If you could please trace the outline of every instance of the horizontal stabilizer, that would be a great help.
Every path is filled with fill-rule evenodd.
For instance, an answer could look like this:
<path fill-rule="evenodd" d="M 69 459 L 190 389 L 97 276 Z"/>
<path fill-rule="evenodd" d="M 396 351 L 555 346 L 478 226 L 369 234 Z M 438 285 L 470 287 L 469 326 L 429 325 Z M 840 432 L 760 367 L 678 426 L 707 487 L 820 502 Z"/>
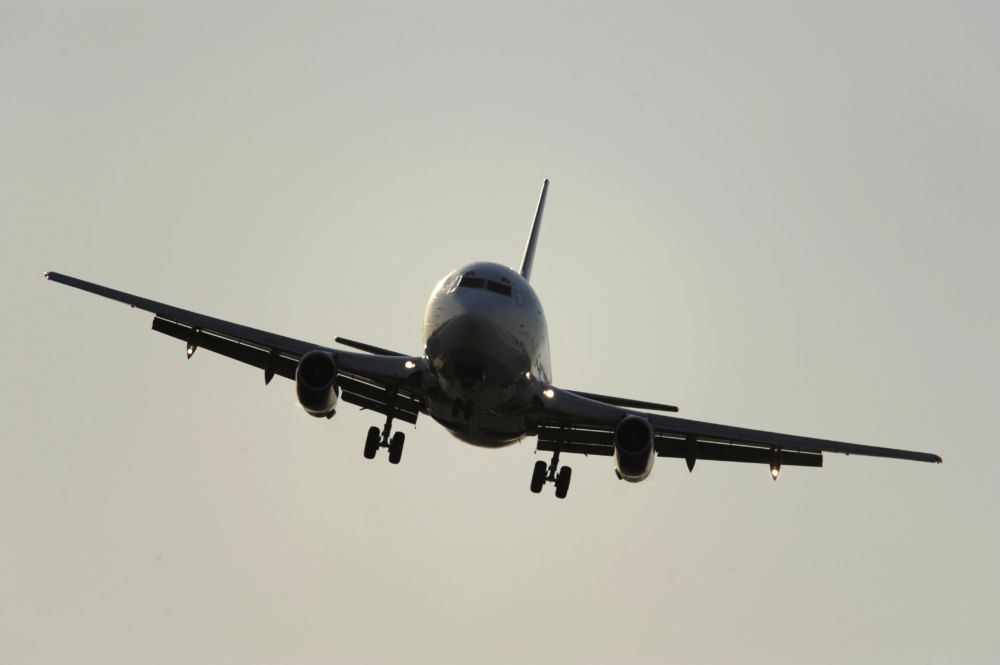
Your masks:
<path fill-rule="evenodd" d="M 667 412 L 678 412 L 679 408 L 675 406 L 644 401 L 597 394 L 573 390 L 575 394 L 589 399 L 599 401 L 604 403 L 627 408 L 634 408 Z"/>
<path fill-rule="evenodd" d="M 406 356 L 404 354 L 361 342 L 340 337 L 336 337 L 334 341 L 339 344 L 377 355 L 392 356 Z"/>

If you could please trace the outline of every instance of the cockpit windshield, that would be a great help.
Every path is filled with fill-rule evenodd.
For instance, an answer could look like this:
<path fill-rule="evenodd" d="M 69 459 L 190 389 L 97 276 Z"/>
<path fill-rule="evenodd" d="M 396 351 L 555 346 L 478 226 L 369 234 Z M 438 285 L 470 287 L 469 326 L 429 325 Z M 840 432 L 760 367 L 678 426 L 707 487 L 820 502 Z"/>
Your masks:
<path fill-rule="evenodd" d="M 458 284 L 458 288 L 467 288 L 486 289 L 507 297 L 511 297 L 512 293 L 512 287 L 508 284 L 496 281 L 473 276 L 468 274 L 462 276 Z"/>

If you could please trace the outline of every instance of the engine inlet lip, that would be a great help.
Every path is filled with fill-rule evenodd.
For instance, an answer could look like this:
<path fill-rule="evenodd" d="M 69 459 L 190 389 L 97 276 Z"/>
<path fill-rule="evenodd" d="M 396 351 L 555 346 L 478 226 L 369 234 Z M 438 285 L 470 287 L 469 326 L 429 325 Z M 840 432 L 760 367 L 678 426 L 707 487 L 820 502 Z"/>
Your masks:
<path fill-rule="evenodd" d="M 320 352 L 307 354 L 300 362 L 299 371 L 299 377 L 302 384 L 311 389 L 322 389 L 328 387 L 336 378 L 336 368 L 332 357 L 328 354 Z"/>
<path fill-rule="evenodd" d="M 630 454 L 641 453 L 652 439 L 653 435 L 652 428 L 647 420 L 634 416 L 630 416 L 623 420 L 615 430 L 615 439 L 618 446 L 623 452 Z"/>

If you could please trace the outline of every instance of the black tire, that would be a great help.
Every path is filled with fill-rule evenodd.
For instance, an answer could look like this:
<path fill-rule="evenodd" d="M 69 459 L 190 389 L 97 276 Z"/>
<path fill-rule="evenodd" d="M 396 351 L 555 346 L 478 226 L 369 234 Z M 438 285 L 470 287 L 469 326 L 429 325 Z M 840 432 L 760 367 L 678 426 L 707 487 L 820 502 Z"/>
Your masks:
<path fill-rule="evenodd" d="M 380 439 L 380 433 L 378 427 L 371 426 L 368 431 L 364 448 L 364 457 L 368 459 L 374 459 L 378 450 Z"/>
<path fill-rule="evenodd" d="M 544 461 L 540 460 L 535 463 L 532 475 L 530 487 L 531 492 L 536 493 L 540 493 L 544 484 L 547 469 L 547 465 Z"/>
<path fill-rule="evenodd" d="M 391 439 L 389 447 L 389 461 L 393 464 L 397 464 L 400 462 L 403 450 L 403 446 L 405 441 L 405 436 L 403 432 L 396 432 Z"/>
<path fill-rule="evenodd" d="M 570 483 L 572 471 L 570 467 L 564 467 L 559 472 L 557 476 L 555 494 L 557 498 L 564 499 L 567 495 Z"/>

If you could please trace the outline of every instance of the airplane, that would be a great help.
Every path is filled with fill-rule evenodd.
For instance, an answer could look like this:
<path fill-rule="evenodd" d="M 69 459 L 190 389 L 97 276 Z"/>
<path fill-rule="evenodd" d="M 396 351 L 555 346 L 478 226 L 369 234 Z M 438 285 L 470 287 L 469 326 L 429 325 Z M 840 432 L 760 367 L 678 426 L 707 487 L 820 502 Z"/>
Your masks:
<path fill-rule="evenodd" d="M 679 411 L 676 406 L 562 388 L 553 384 L 546 322 L 541 303 L 530 281 L 549 184 L 545 179 L 519 271 L 493 262 L 474 262 L 447 273 L 434 287 L 423 316 L 423 354 L 409 355 L 338 336 L 334 342 L 353 351 L 295 339 L 200 314 L 54 272 L 45 273 L 46 279 L 118 301 L 153 314 L 152 329 L 185 342 L 187 359 L 200 347 L 256 367 L 264 373 L 265 386 L 277 375 L 294 381 L 299 405 L 312 417 L 333 418 L 339 400 L 385 416 L 384 425 L 369 427 L 363 447 L 364 458 L 374 459 L 380 449 L 387 449 L 389 463 L 400 463 L 406 434 L 392 429 L 395 420 L 415 425 L 419 415 L 428 415 L 464 443 L 494 449 L 536 436 L 536 450 L 553 454 L 549 462 L 537 460 L 528 487 L 536 494 L 551 482 L 559 499 L 567 497 L 573 469 L 560 463 L 560 454 L 581 454 L 613 457 L 616 476 L 633 484 L 649 477 L 657 457 L 683 458 L 691 472 L 697 460 L 728 461 L 768 465 L 775 481 L 784 466 L 821 467 L 825 452 L 941 463 L 942 458 L 934 454 L 783 434 L 685 419 L 665 414 Z"/>

